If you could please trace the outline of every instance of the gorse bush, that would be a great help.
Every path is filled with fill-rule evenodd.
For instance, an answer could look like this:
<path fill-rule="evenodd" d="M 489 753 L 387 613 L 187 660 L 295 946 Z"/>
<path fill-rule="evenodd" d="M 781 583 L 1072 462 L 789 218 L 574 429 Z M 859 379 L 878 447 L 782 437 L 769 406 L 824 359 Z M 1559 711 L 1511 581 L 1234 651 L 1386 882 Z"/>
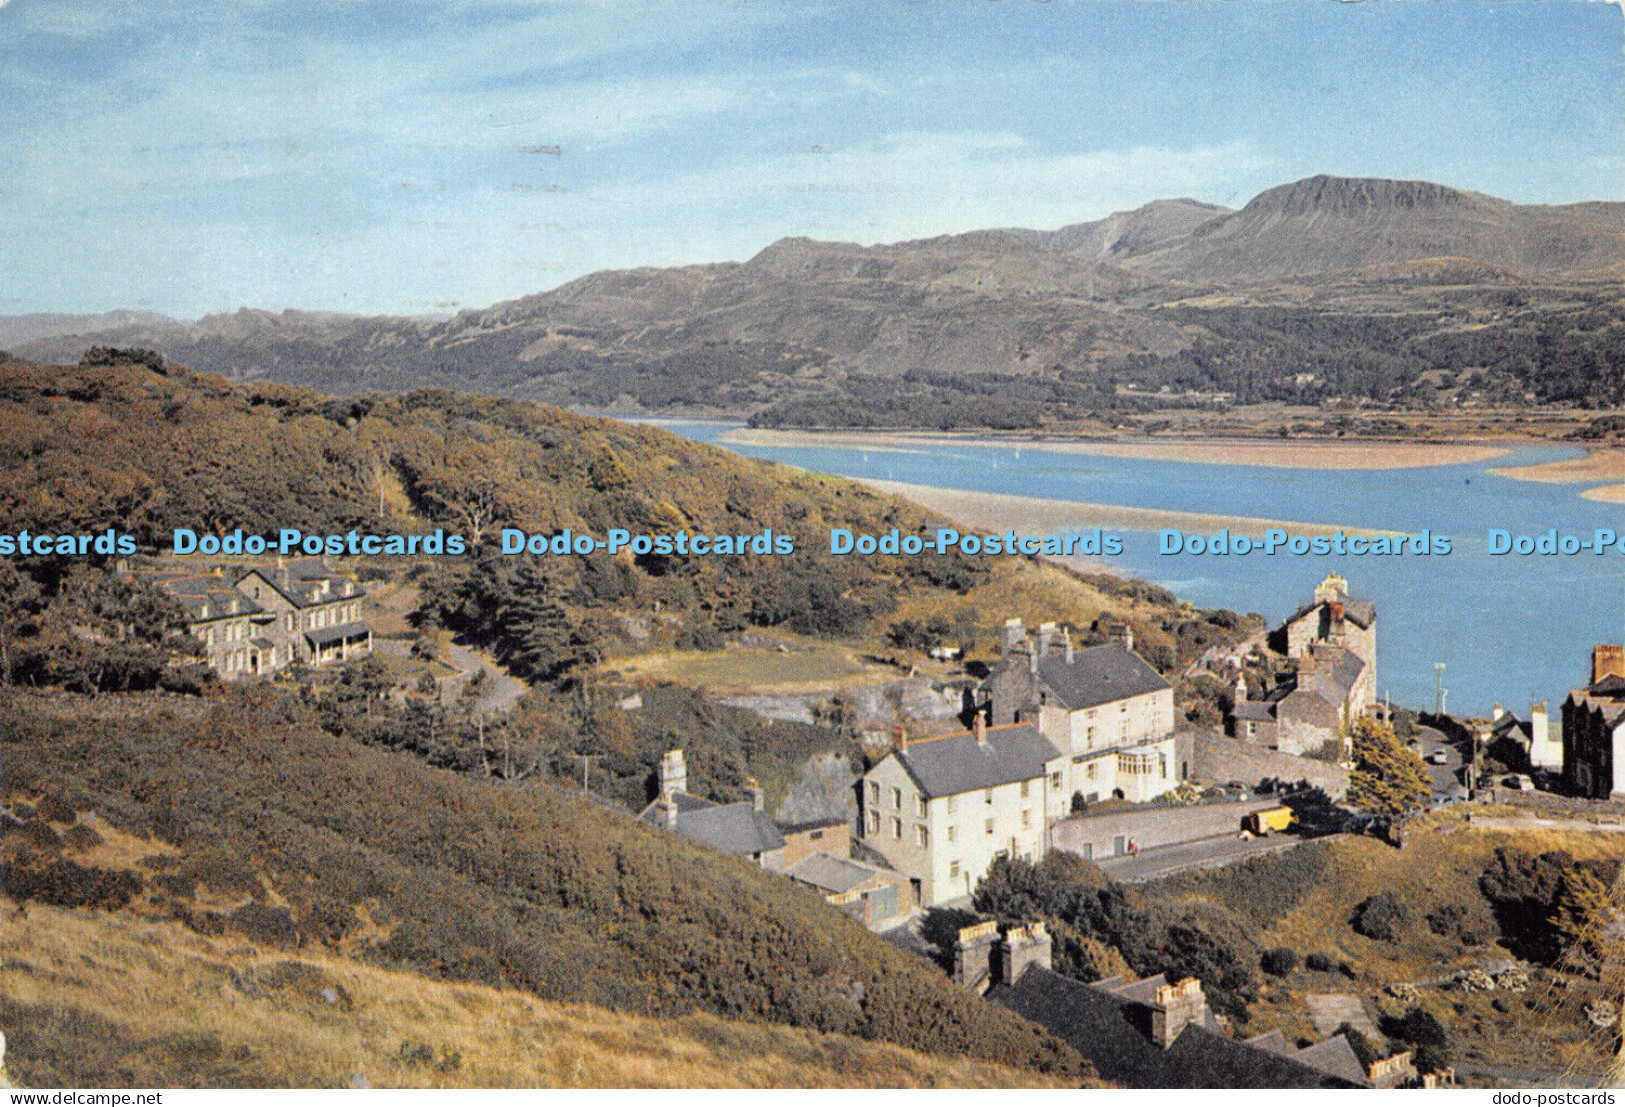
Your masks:
<path fill-rule="evenodd" d="M 359 745 L 324 731 L 313 708 L 264 687 L 226 690 L 220 703 L 188 718 L 159 711 L 137 718 L 59 717 L 3 699 L 7 797 L 76 790 L 104 819 L 126 832 L 158 831 L 182 853 L 174 876 L 226 884 L 254 877 L 253 906 L 225 916 L 193 903 L 173 904 L 174 913 L 202 930 L 243 933 L 277 944 L 336 942 L 354 955 L 440 977 L 517 987 L 539 995 L 664 1016 L 693 1011 L 827 1030 L 1058 1072 L 1082 1071 L 1076 1054 L 1029 1024 L 952 986 L 935 968 L 867 933 L 820 898 L 746 862 L 726 858 L 551 788 L 518 788 L 432 769 L 413 757 Z M 112 903 L 142 884 L 130 873 L 106 884 L 54 862 L 26 870 L 41 875 L 19 891 L 7 865 L 7 893 Z M 358 936 L 344 908 L 365 909 L 376 927 Z"/>

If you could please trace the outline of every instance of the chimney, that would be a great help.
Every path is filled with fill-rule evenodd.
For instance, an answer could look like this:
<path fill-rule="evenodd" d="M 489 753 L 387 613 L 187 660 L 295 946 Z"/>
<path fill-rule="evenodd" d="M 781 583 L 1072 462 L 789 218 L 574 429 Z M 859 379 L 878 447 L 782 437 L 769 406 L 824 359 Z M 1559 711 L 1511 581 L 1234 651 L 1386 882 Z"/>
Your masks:
<path fill-rule="evenodd" d="M 1505 714 L 1505 710 L 1499 702 L 1493 704 L 1492 715 L 1492 722 L 1499 722 Z"/>
<path fill-rule="evenodd" d="M 898 750 L 907 750 L 909 743 L 909 734 L 906 725 L 900 721 L 893 727 L 892 738 L 892 746 Z"/>
<path fill-rule="evenodd" d="M 1185 1028 L 1191 1025 L 1201 1025 L 1206 1022 L 1207 1006 L 1200 979 L 1189 977 L 1173 985 L 1163 985 L 1156 989 L 1152 1015 L 1152 1039 L 1164 1049 L 1171 1047 Z"/>
<path fill-rule="evenodd" d="M 764 793 L 754 778 L 746 778 L 745 791 L 751 802 L 753 811 L 761 813 L 764 809 Z"/>
<path fill-rule="evenodd" d="M 1247 685 L 1244 674 L 1238 673 L 1233 693 L 1233 706 L 1246 703 L 1248 699 L 1248 692 Z"/>
<path fill-rule="evenodd" d="M 1625 648 L 1618 645 L 1597 645 L 1593 651 L 1591 684 L 1595 685 L 1610 675 L 1625 677 Z"/>
<path fill-rule="evenodd" d="M 1042 921 L 1025 926 L 1015 926 L 1008 929 L 1003 939 L 996 944 L 992 964 L 992 975 L 996 983 L 1013 984 L 1019 980 L 1029 967 L 1036 965 L 1046 969 L 1052 966 L 1052 940 Z"/>
<path fill-rule="evenodd" d="M 663 826 L 668 831 L 675 830 L 678 820 L 678 807 L 674 800 L 668 796 L 664 796 L 657 802 Z"/>
<path fill-rule="evenodd" d="M 669 801 L 673 795 L 686 793 L 686 763 L 681 749 L 672 749 L 664 755 L 659 770 L 659 790 L 661 799 Z M 671 817 L 675 821 L 675 807 Z"/>
<path fill-rule="evenodd" d="M 1342 642 L 1345 632 L 1345 605 L 1340 599 L 1328 603 L 1328 639 L 1333 642 Z"/>
<path fill-rule="evenodd" d="M 1055 622 L 1044 622 L 1037 630 L 1037 653 L 1040 659 L 1047 657 L 1056 636 L 1057 626 Z"/>
<path fill-rule="evenodd" d="M 1108 643 L 1120 646 L 1127 651 L 1132 652 L 1134 648 L 1134 639 L 1132 630 L 1127 623 L 1113 622 L 1107 625 Z"/>
<path fill-rule="evenodd" d="M 1070 666 L 1074 661 L 1074 650 L 1069 628 L 1062 628 L 1062 639 L 1065 663 Z"/>
<path fill-rule="evenodd" d="M 960 929 L 954 946 L 953 979 L 956 984 L 980 992 L 991 982 L 993 951 L 998 938 L 997 922 L 988 921 Z"/>
<path fill-rule="evenodd" d="M 1040 652 L 1036 647 L 1028 646 L 1028 658 L 1029 668 L 1032 675 L 1037 676 L 1039 669 Z"/>
<path fill-rule="evenodd" d="M 1026 634 L 1022 621 L 1018 618 L 1006 619 L 1001 633 L 1000 646 L 1001 659 L 1007 659 L 1018 644 L 1026 641 Z"/>
<path fill-rule="evenodd" d="M 1318 604 L 1329 604 L 1346 598 L 1348 593 L 1346 579 L 1334 572 L 1328 574 L 1324 581 L 1314 590 L 1314 601 Z"/>
<path fill-rule="evenodd" d="M 977 743 L 979 747 L 983 748 L 987 747 L 986 726 L 985 718 L 981 712 L 977 712 L 974 717 L 973 722 L 973 731 Z"/>
<path fill-rule="evenodd" d="M 288 570 L 282 557 L 278 556 L 276 566 L 273 575 L 273 583 L 280 589 L 286 591 L 290 584 L 290 578 Z"/>

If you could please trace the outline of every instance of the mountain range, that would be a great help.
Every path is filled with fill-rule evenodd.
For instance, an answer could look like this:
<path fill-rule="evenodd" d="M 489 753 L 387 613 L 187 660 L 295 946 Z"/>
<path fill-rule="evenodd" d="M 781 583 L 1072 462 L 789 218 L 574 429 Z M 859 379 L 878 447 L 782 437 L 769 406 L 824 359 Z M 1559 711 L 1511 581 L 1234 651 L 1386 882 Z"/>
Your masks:
<path fill-rule="evenodd" d="M 806 423 L 797 411 L 839 412 L 843 404 L 892 413 L 883 419 L 907 425 L 928 396 L 943 401 L 949 423 L 1001 380 L 1022 378 L 997 408 L 1012 421 L 1099 414 L 1133 392 L 1216 392 L 1242 398 L 1280 398 L 1269 375 L 1252 385 L 1187 365 L 1192 350 L 1288 347 L 1293 380 L 1326 379 L 1351 346 L 1295 348 L 1332 318 L 1385 319 L 1384 357 L 1414 360 L 1416 344 L 1483 328 L 1567 329 L 1566 317 L 1614 302 L 1625 263 L 1625 202 L 1525 205 L 1427 182 L 1317 176 L 1264 191 L 1238 211 L 1182 198 L 1055 230 L 997 229 L 873 246 L 798 238 L 779 239 L 746 262 L 597 272 L 548 291 L 441 319 L 241 310 L 186 322 L 147 318 L 98 319 L 94 325 L 0 320 L 0 336 L 22 357 L 72 362 L 90 345 L 140 346 L 232 379 L 269 378 L 343 393 L 436 385 L 614 411 L 708 411 L 779 416 L 768 421 Z M 1419 363 L 1354 392 L 1401 402 L 1427 368 Z M 1489 388 L 1526 389 L 1523 366 L 1490 367 Z M 1263 319 L 1270 336 L 1251 335 Z"/>

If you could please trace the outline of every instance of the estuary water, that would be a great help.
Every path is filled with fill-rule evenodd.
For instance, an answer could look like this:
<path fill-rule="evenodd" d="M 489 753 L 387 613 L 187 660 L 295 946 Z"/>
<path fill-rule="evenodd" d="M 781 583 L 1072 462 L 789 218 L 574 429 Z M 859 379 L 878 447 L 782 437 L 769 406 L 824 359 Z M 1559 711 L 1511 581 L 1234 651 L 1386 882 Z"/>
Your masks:
<path fill-rule="evenodd" d="M 1617 547 L 1606 554 L 1492 555 L 1486 540 L 1491 529 L 1538 537 L 1552 530 L 1589 541 L 1599 527 L 1625 533 L 1625 509 L 1578 496 L 1589 485 L 1517 481 L 1487 471 L 1572 457 L 1584 451 L 1565 447 L 1524 447 L 1491 461 L 1391 470 L 1320 470 L 1103 457 L 1031 446 L 960 444 L 861 447 L 735 445 L 722 440 L 734 423 L 662 423 L 685 437 L 810 470 L 846 476 L 1057 500 L 1302 522 L 1330 533 L 1340 527 L 1445 535 L 1452 541 L 1449 555 L 1163 554 L 1158 531 L 1109 528 L 1123 539 L 1123 553 L 1105 560 L 1114 570 L 1154 581 L 1198 605 L 1260 613 L 1274 625 L 1309 598 L 1315 585 L 1333 570 L 1348 578 L 1352 593 L 1372 600 L 1378 608 L 1378 692 L 1401 705 L 1430 709 L 1435 705 L 1436 663 L 1445 664 L 1446 707 L 1454 713 L 1487 714 L 1497 701 L 1525 716 L 1531 699 L 1550 699 L 1554 711 L 1571 688 L 1586 683 L 1592 644 L 1625 641 L 1625 555 Z"/>

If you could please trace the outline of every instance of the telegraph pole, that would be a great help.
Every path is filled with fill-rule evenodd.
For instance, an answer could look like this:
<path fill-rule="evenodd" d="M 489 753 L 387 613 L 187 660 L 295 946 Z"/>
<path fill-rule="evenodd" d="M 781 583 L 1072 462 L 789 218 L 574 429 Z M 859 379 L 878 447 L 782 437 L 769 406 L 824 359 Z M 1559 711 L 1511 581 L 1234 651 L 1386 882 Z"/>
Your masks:
<path fill-rule="evenodd" d="M 601 754 L 573 754 L 572 756 L 581 760 L 583 773 L 582 778 L 583 793 L 590 793 L 589 780 L 589 768 L 591 761 L 605 757 Z"/>
<path fill-rule="evenodd" d="M 1444 710 L 1444 699 L 1445 693 L 1442 683 L 1442 679 L 1446 667 L 1444 662 L 1435 662 L 1436 678 L 1435 717 L 1443 716 Z"/>

